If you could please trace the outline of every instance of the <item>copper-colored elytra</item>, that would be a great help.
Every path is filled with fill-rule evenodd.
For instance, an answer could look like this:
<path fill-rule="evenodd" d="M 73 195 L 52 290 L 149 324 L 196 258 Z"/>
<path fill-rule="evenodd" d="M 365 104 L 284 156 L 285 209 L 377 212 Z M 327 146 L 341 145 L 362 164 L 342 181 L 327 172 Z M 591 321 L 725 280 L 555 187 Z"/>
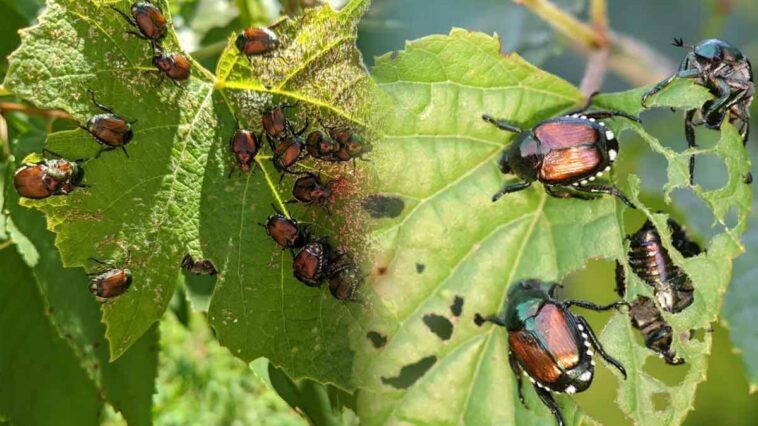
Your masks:
<path fill-rule="evenodd" d="M 23 197 L 33 199 L 42 199 L 50 196 L 52 192 L 48 187 L 44 179 L 46 174 L 44 165 L 34 165 L 21 168 L 17 171 L 14 177 L 14 185 L 18 193 Z"/>
<path fill-rule="evenodd" d="M 123 119 L 107 115 L 95 116 L 91 122 L 90 131 L 94 134 L 97 139 L 109 146 L 116 147 L 124 145 L 129 142 L 130 136 L 129 137 L 130 125 Z"/>
<path fill-rule="evenodd" d="M 543 383 L 553 383 L 560 377 L 561 373 L 548 353 L 542 349 L 538 342 L 533 335 L 523 331 L 510 331 L 508 334 L 508 342 L 510 347 L 523 369 L 533 378 Z"/>
<path fill-rule="evenodd" d="M 575 334 L 571 331 L 575 329 L 566 322 L 569 317 L 563 313 L 561 309 L 555 305 L 550 304 L 543 306 L 535 320 L 537 330 L 546 330 L 545 335 L 545 341 L 547 352 L 553 354 L 557 363 L 565 370 L 569 370 L 577 365 L 579 361 L 578 355 L 581 351 L 579 344 L 575 339 Z"/>
<path fill-rule="evenodd" d="M 549 182 L 558 182 L 589 175 L 593 173 L 602 163 L 602 158 L 600 153 L 595 146 L 587 145 L 582 145 L 550 152 L 544 157 L 540 173 L 540 179 Z"/>
<path fill-rule="evenodd" d="M 598 132 L 593 128 L 587 124 L 558 122 L 552 122 L 543 124 L 537 127 L 534 132 L 544 147 L 555 150 L 587 144 L 594 144 L 599 138 Z"/>
<path fill-rule="evenodd" d="M 299 158 L 301 154 L 301 146 L 291 139 L 282 143 L 276 150 L 279 155 L 279 161 L 283 167 L 288 167 L 296 163 Z"/>
<path fill-rule="evenodd" d="M 139 29 L 150 39 L 156 39 L 161 38 L 165 30 L 166 22 L 165 18 L 157 8 L 146 8 L 140 11 L 146 13 L 139 13 L 135 15 L 135 20 Z"/>

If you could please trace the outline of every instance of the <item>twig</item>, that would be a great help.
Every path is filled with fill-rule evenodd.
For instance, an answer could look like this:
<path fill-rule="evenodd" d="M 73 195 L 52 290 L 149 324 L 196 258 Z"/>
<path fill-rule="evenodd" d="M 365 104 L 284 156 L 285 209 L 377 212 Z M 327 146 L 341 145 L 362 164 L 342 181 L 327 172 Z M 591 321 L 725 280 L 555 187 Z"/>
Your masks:
<path fill-rule="evenodd" d="M 59 110 L 49 109 L 42 109 L 33 107 L 18 103 L 10 102 L 0 102 L 0 113 L 7 111 L 12 111 L 19 112 L 30 115 L 46 117 L 56 119 L 61 118 L 59 119 L 74 120 L 67 112 Z"/>
<path fill-rule="evenodd" d="M 4 161 L 10 157 L 10 146 L 9 146 L 7 122 L 1 111 L 0 113 L 0 160 Z"/>
<path fill-rule="evenodd" d="M 634 85 L 644 85 L 659 81 L 671 74 L 676 65 L 646 44 L 632 37 L 616 33 L 606 28 L 605 33 L 606 40 L 590 25 L 579 20 L 559 8 L 549 0 L 511 0 L 515 3 L 523 5 L 539 16 L 565 37 L 571 41 L 572 48 L 589 57 L 606 43 L 609 50 L 608 67 L 617 74 Z M 605 4 L 594 6 L 591 15 L 605 14 Z"/>
<path fill-rule="evenodd" d="M 513 0 L 514 3 L 522 5 L 529 9 L 567 37 L 589 48 L 593 48 L 599 45 L 600 41 L 596 32 L 587 25 L 583 23 L 572 15 L 567 13 L 559 8 L 549 0 Z"/>
<path fill-rule="evenodd" d="M 608 62 L 610 54 L 607 32 L 608 23 L 607 16 L 606 0 L 592 0 L 590 6 L 590 19 L 598 40 L 599 44 L 595 50 L 589 54 L 588 62 L 579 88 L 587 99 L 594 93 L 599 91 L 602 86 L 608 66 Z"/>

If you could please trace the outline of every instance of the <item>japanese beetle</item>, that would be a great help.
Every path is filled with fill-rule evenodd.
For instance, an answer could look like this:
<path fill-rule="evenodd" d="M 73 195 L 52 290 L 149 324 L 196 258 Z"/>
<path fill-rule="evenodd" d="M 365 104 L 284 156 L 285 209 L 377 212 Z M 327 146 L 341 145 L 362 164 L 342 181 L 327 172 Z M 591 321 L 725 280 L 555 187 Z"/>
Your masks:
<path fill-rule="evenodd" d="M 274 166 L 280 173 L 280 183 L 286 173 L 293 173 L 291 170 L 304 155 L 304 141 L 297 135 L 292 135 L 292 136 L 282 141 L 275 145 L 270 138 L 268 139 L 270 147 L 273 153 L 272 160 Z"/>
<path fill-rule="evenodd" d="M 134 120 L 129 120 L 113 112 L 111 108 L 105 106 L 97 102 L 94 92 L 90 92 L 92 101 L 96 107 L 104 112 L 91 117 L 84 126 L 79 127 L 91 134 L 101 145 L 100 151 L 96 154 L 95 158 L 98 158 L 102 152 L 121 148 L 126 156 L 129 157 L 125 147 L 131 140 L 133 136 L 131 125 L 137 122 Z"/>
<path fill-rule="evenodd" d="M 343 254 L 329 263 L 329 289 L 332 296 L 339 300 L 346 301 L 355 301 L 356 293 L 363 281 L 364 277 L 361 273 L 360 269 L 349 256 Z"/>
<path fill-rule="evenodd" d="M 371 151 L 372 150 L 372 146 L 364 141 L 362 137 L 358 134 L 349 129 L 343 128 L 338 129 L 330 129 L 330 134 L 332 138 L 339 145 L 339 149 L 336 154 L 336 158 L 340 161 L 345 161 L 354 160 L 358 158 L 363 159 L 363 155 Z"/>
<path fill-rule="evenodd" d="M 677 313 L 692 304 L 694 295 L 692 284 L 688 276 L 679 268 L 673 264 L 666 250 L 662 245 L 660 237 L 651 221 L 647 221 L 639 231 L 630 237 L 631 243 L 628 255 L 631 268 L 644 281 L 652 287 L 660 305 L 668 312 Z M 644 296 L 639 296 L 631 305 L 629 313 L 632 325 L 642 333 L 646 347 L 657 353 L 667 364 L 677 365 L 685 362 L 671 349 L 673 330 L 665 321 L 654 301 Z M 667 223 L 672 236 L 672 245 L 687 258 L 702 253 L 699 245 L 688 238 L 683 228 L 671 218 Z M 623 267 L 617 261 L 616 270 L 616 292 L 623 297 L 626 293 L 627 282 Z"/>
<path fill-rule="evenodd" d="M 79 164 L 61 158 L 44 160 L 34 163 L 25 163 L 14 173 L 14 185 L 19 195 L 26 198 L 35 199 L 43 199 L 53 195 L 67 195 L 76 187 L 86 187 L 81 182 L 84 175 L 84 171 Z"/>
<path fill-rule="evenodd" d="M 334 180 L 331 180 L 324 183 L 319 176 L 311 173 L 306 173 L 305 175 L 298 178 L 295 182 L 292 192 L 294 199 L 286 201 L 288 203 L 301 202 L 307 205 L 314 204 L 325 206 L 333 197 Z"/>
<path fill-rule="evenodd" d="M 256 135 L 252 132 L 244 129 L 240 129 L 235 132 L 230 140 L 230 149 L 242 173 L 250 172 L 251 166 L 255 161 L 255 157 L 260 149 L 261 143 L 261 135 Z M 233 166 L 229 173 L 230 178 L 234 168 Z"/>
<path fill-rule="evenodd" d="M 314 130 L 307 135 L 305 144 L 307 152 L 310 156 L 321 160 L 335 162 L 340 160 L 336 156 L 338 151 L 340 150 L 340 145 L 329 136 L 319 130 Z"/>
<path fill-rule="evenodd" d="M 524 404 L 521 374 L 525 373 L 533 383 L 536 393 L 552 413 L 560 426 L 565 425 L 559 408 L 550 392 L 561 392 L 571 394 L 586 390 L 592 382 L 595 366 L 593 349 L 606 361 L 619 370 L 626 380 L 626 372 L 621 363 L 607 354 L 589 325 L 584 318 L 571 312 L 568 307 L 575 306 L 602 312 L 626 304 L 623 300 L 604 306 L 599 306 L 590 302 L 575 300 L 561 301 L 554 298 L 554 293 L 559 283 L 544 283 L 538 280 L 524 280 L 511 285 L 503 313 L 498 316 L 490 316 L 485 320 L 506 328 L 508 337 L 509 363 L 517 380 L 519 400 Z"/>
<path fill-rule="evenodd" d="M 182 268 L 188 272 L 197 275 L 216 275 L 217 271 L 211 261 L 207 259 L 203 259 L 196 261 L 193 258 L 190 254 L 186 254 L 182 261 Z"/>
<path fill-rule="evenodd" d="M 330 245 L 324 241 L 313 241 L 308 243 L 295 254 L 293 261 L 293 271 L 295 278 L 308 286 L 315 287 L 319 287 L 327 276 L 328 270 L 328 266 L 334 258 L 334 252 Z"/>
<path fill-rule="evenodd" d="M 635 234 L 629 236 L 630 248 L 627 254 L 630 266 L 633 272 L 652 288 L 661 308 L 670 313 L 678 313 L 693 303 L 693 287 L 690 279 L 681 268 L 673 264 L 668 252 L 663 245 L 660 236 L 652 222 L 648 220 Z M 701 250 L 697 244 L 689 239 L 681 226 L 670 218 L 667 223 L 672 235 L 672 243 L 686 258 L 700 254 Z"/>
<path fill-rule="evenodd" d="M 503 151 L 499 163 L 499 170 L 505 174 L 514 174 L 524 181 L 506 185 L 491 198 L 495 202 L 505 194 L 526 189 L 536 180 L 542 183 L 546 192 L 551 196 L 563 198 L 595 199 L 597 193 L 614 195 L 630 208 L 636 208 L 621 191 L 611 185 L 594 185 L 590 183 L 610 169 L 616 158 L 619 148 L 614 133 L 602 122 L 596 120 L 618 116 L 639 122 L 638 118 L 619 111 L 587 111 L 592 98 L 591 96 L 583 108 L 570 112 L 563 116 L 541 122 L 530 130 L 523 130 L 505 121 L 499 120 L 485 114 L 482 118 L 502 130 L 518 133 L 517 138 Z"/>
<path fill-rule="evenodd" d="M 272 139 L 275 141 L 282 141 L 290 135 L 294 133 L 291 128 L 291 124 L 284 114 L 284 108 L 292 108 L 296 105 L 281 104 L 261 114 L 261 120 L 264 131 L 268 139 Z"/>
<path fill-rule="evenodd" d="M 248 56 L 260 55 L 265 54 L 275 49 L 278 45 L 279 41 L 275 33 L 268 28 L 263 27 L 259 28 L 246 28 L 237 38 L 235 44 L 240 52 Z"/>
<path fill-rule="evenodd" d="M 147 1 L 145 2 L 139 2 L 132 4 L 130 11 L 132 16 L 130 17 L 124 12 L 112 5 L 110 7 L 124 18 L 128 24 L 138 29 L 139 33 L 129 29 L 127 33 L 151 42 L 155 49 L 166 36 L 168 31 L 168 24 L 164 15 L 160 7 Z"/>
<path fill-rule="evenodd" d="M 117 297 L 123 294 L 130 287 L 132 280 L 131 272 L 127 269 L 118 268 L 114 268 L 96 274 L 91 280 L 89 288 L 92 293 L 99 299 L 109 299 Z"/>
<path fill-rule="evenodd" d="M 696 79 L 697 83 L 707 88 L 716 99 L 707 101 L 699 110 L 703 122 L 695 124 L 694 120 L 697 109 L 688 110 L 685 114 L 685 134 L 689 147 L 696 147 L 694 125 L 704 124 L 710 129 L 719 129 L 727 113 L 730 113 L 729 122 L 738 128 L 744 144 L 749 136 L 749 109 L 755 90 L 751 65 L 749 60 L 736 47 L 725 41 L 717 39 L 707 39 L 693 46 L 685 46 L 681 39 L 674 39 L 674 45 L 680 47 L 688 47 L 690 50 L 680 64 L 678 72 L 660 82 L 642 96 L 641 105 L 645 108 L 649 98 L 666 87 L 678 78 L 689 78 Z M 695 158 L 693 154 L 690 158 L 690 182 L 692 185 L 695 163 Z"/>
<path fill-rule="evenodd" d="M 287 217 L 274 207 L 275 213 L 269 216 L 265 224 L 258 224 L 265 229 L 267 234 L 283 249 L 294 249 L 301 248 L 305 245 L 309 238 L 306 228 L 299 226 L 297 220 Z"/>
<path fill-rule="evenodd" d="M 167 54 L 160 51 L 156 51 L 153 57 L 152 62 L 161 74 L 160 85 L 166 76 L 170 78 L 175 85 L 179 86 L 178 82 L 187 80 L 190 76 L 191 72 L 191 61 L 185 56 L 178 53 L 169 53 Z"/>

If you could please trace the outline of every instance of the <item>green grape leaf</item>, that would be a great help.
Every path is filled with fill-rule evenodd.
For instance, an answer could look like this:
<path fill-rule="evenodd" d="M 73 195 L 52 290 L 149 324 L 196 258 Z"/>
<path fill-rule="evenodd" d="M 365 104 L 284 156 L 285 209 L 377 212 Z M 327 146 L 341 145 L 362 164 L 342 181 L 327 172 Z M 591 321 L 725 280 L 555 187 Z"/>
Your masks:
<path fill-rule="evenodd" d="M 287 114 L 299 129 L 308 119 L 332 126 L 359 126 L 365 122 L 360 96 L 372 87 L 355 46 L 356 26 L 369 1 L 354 0 L 337 13 L 326 6 L 309 10 L 303 17 L 278 22 L 273 28 L 280 37 L 280 48 L 262 57 L 247 59 L 235 49 L 232 36 L 215 76 L 193 61 L 192 76 L 181 88 L 160 79 L 151 64 L 151 45 L 126 33 L 127 23 L 107 6 L 128 10 L 129 2 L 50 0 L 39 25 L 23 32 L 21 47 L 11 57 L 10 71 L 3 85 L 18 95 L 42 107 L 65 109 L 81 124 L 98 112 L 86 92 L 92 90 L 100 102 L 133 121 L 134 139 L 126 146 L 128 157 L 119 150 L 96 155 L 101 147 L 82 129 L 51 134 L 45 147 L 70 159 L 82 159 L 86 188 L 78 188 L 68 196 L 21 202 L 45 212 L 65 266 L 82 266 L 89 271 L 103 269 L 90 258 L 131 269 L 134 283 L 126 293 L 102 306 L 112 358 L 118 358 L 163 314 L 181 276 L 180 264 L 185 254 L 212 261 L 219 272 L 208 314 L 221 342 L 237 356 L 248 361 L 264 355 L 296 377 L 309 376 L 348 387 L 352 358 L 347 339 L 347 325 L 355 308 L 334 300 L 325 289 L 306 288 L 292 277 L 289 253 L 279 250 L 259 225 L 272 211 L 272 204 L 285 211 L 293 178 L 287 176 L 280 185 L 266 146 L 257 157 L 258 169 L 248 175 L 232 170 L 234 161 L 227 144 L 238 123 L 259 132 L 261 112 L 279 103 L 299 105 Z M 347 195 L 338 201 L 332 219 L 312 207 L 292 207 L 295 218 L 318 222 L 319 235 L 337 235 L 341 209 L 351 209 Z M 324 170 L 326 175 L 345 174 L 350 182 L 354 177 L 352 165 L 346 164 Z M 181 51 L 175 33 L 171 30 L 163 45 L 166 51 Z M 313 163 L 305 162 L 303 169 L 316 169 Z M 168 20 L 167 4 L 161 3 Z"/>
<path fill-rule="evenodd" d="M 528 410 L 519 404 L 514 377 L 507 362 L 507 341 L 504 329 L 488 324 L 477 326 L 474 316 L 500 313 L 510 284 L 526 278 L 559 281 L 594 258 L 621 260 L 627 269 L 625 236 L 637 229 L 625 229 L 623 216 L 629 209 L 611 196 L 589 201 L 547 197 L 539 184 L 491 203 L 491 196 L 506 182 L 516 182 L 513 176 L 503 176 L 496 167 L 500 152 L 514 137 L 481 120 L 484 112 L 524 128 L 582 105 L 582 94 L 568 83 L 532 66 L 514 53 L 501 54 L 499 40 L 483 34 L 454 29 L 449 36 L 431 36 L 409 43 L 403 52 L 378 58 L 372 74 L 396 107 L 384 124 L 384 137 L 377 141 L 375 164 L 378 179 L 373 189 L 398 206 L 392 215 L 376 219 L 373 234 L 377 255 L 369 299 L 373 310 L 353 339 L 357 352 L 354 370 L 359 384 L 358 413 L 366 424 L 408 423 L 427 424 L 554 424 L 554 418 L 528 385 L 524 388 Z M 675 261 L 695 280 L 696 304 L 679 315 L 667 316 L 678 333 L 705 326 L 715 318 L 731 272 L 731 260 L 742 251 L 738 237 L 744 229 L 751 194 L 741 180 L 750 163 L 733 128 L 727 124 L 716 147 L 699 149 L 697 153 L 714 152 L 727 162 L 730 182 L 723 188 L 707 192 L 698 187 L 693 190 L 715 212 L 717 235 L 709 242 L 707 254 L 685 259 L 671 248 L 664 215 L 648 211 L 638 200 L 638 179 L 612 170 L 610 178 L 641 207 L 640 212 L 656 222 Z M 687 378 L 678 387 L 663 384 L 642 370 L 641 360 L 654 355 L 639 344 L 625 314 L 616 313 L 600 339 L 609 353 L 624 361 L 630 379 L 624 382 L 616 369 L 609 369 L 619 382 L 618 401 L 623 412 L 641 424 L 677 424 L 693 404 L 695 385 L 704 379 L 710 339 L 678 341 L 674 345 L 690 362 Z M 651 148 L 669 161 L 667 193 L 687 185 L 687 176 L 679 171 L 690 154 L 671 151 L 635 123 L 621 119 L 604 120 L 619 136 L 622 146 L 631 129 L 642 136 Z M 641 90 L 599 97 L 594 106 L 638 113 Z M 593 421 L 570 396 L 555 395 L 568 425 Z M 653 392 L 668 392 L 675 402 L 661 412 L 650 409 Z M 649 291 L 638 279 L 631 280 L 629 298 Z M 737 209 L 737 226 L 725 227 L 728 210 Z M 701 97 L 696 93 L 678 106 L 693 107 Z M 678 84 L 668 90 L 686 94 L 692 85 Z M 655 384 L 647 387 L 638 385 L 642 380 Z"/>
<path fill-rule="evenodd" d="M 80 364 L 80 361 L 65 340 L 59 336 L 46 313 L 47 309 L 35 281 L 33 273 L 12 245 L 0 250 L 0 268 L 3 272 L 3 278 L 0 283 L 0 333 L 3 337 L 3 343 L 0 347 L 0 376 L 3 384 L 0 388 L 0 414 L 12 424 L 37 425 L 98 425 L 103 403 L 95 384 Z"/>
<path fill-rule="evenodd" d="M 15 266 L 21 268 L 30 268 L 33 275 L 32 283 L 40 289 L 47 318 L 57 333 L 71 348 L 78 359 L 82 368 L 105 398 L 130 424 L 139 425 L 151 424 L 151 409 L 157 365 L 157 330 L 148 331 L 123 357 L 111 363 L 105 333 L 105 327 L 100 321 L 100 305 L 87 290 L 90 278 L 79 268 L 64 268 L 54 245 L 54 234 L 46 230 L 44 216 L 40 212 L 18 206 L 18 195 L 9 183 L 4 188 L 4 196 L 0 195 L 0 204 L 3 208 L 5 220 L 9 220 L 10 241 L 26 243 L 16 245 L 16 249 L 25 253 L 24 259 L 26 264 Z M 41 147 L 45 135 L 33 133 L 22 134 L 16 145 L 15 158 L 23 157 L 23 151 Z M 7 162 L 3 175 L 8 183 L 12 181 L 13 169 Z"/>

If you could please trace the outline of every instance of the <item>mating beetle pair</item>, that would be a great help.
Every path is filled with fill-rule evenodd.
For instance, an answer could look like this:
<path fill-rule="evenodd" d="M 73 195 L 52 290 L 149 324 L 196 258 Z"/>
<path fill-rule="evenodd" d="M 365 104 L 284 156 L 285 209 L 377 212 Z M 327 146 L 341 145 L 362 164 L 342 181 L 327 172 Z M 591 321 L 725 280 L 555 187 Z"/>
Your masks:
<path fill-rule="evenodd" d="M 749 133 L 749 109 L 755 90 L 751 63 L 738 48 L 725 41 L 717 39 L 707 39 L 693 46 L 682 61 L 677 72 L 659 83 L 643 95 L 641 103 L 645 108 L 650 97 L 662 90 L 678 78 L 696 79 L 697 83 L 707 88 L 716 99 L 707 101 L 701 108 L 688 110 L 685 114 L 685 134 L 689 147 L 696 147 L 694 127 L 702 124 L 711 129 L 719 129 L 728 112 L 729 122 L 737 127 L 744 143 L 746 143 Z M 696 157 L 692 154 L 689 166 L 690 182 L 692 184 Z M 681 39 L 675 39 L 674 46 L 686 47 Z M 695 115 L 699 110 L 701 122 L 695 123 Z"/>
<path fill-rule="evenodd" d="M 31 199 L 43 199 L 55 195 L 66 195 L 78 187 L 86 187 L 81 183 L 85 172 L 78 163 L 59 158 L 43 160 L 33 163 L 23 163 L 14 174 L 14 187 L 20 196 Z"/>
<path fill-rule="evenodd" d="M 308 154 L 317 159 L 330 162 L 345 162 L 358 159 L 364 159 L 363 156 L 372 150 L 372 146 L 365 141 L 359 134 L 348 128 L 335 128 L 324 126 L 328 133 L 319 130 L 315 130 L 309 133 L 306 139 L 306 147 Z"/>
<path fill-rule="evenodd" d="M 522 389 L 522 373 L 529 377 L 539 398 L 549 409 L 560 426 L 564 425 L 562 414 L 550 392 L 559 392 L 571 394 L 586 390 L 592 382 L 595 365 L 593 358 L 595 351 L 607 362 L 615 367 L 626 379 L 626 371 L 621 363 L 606 353 L 590 326 L 584 318 L 571 312 L 568 307 L 576 306 L 596 311 L 602 311 L 629 305 L 622 300 L 602 307 L 587 301 L 572 300 L 562 301 L 555 298 L 555 291 L 560 285 L 531 279 L 518 282 L 511 286 L 503 313 L 497 316 L 488 316 L 485 320 L 506 328 L 509 351 L 509 363 L 517 381 L 519 400 L 525 405 Z"/>
<path fill-rule="evenodd" d="M 127 33 L 150 42 L 154 52 L 151 62 L 161 74 L 159 84 L 161 84 L 164 78 L 169 77 L 178 87 L 178 82 L 189 79 L 191 71 L 191 61 L 185 56 L 179 53 L 164 53 L 162 43 L 167 35 L 169 25 L 160 7 L 147 1 L 133 3 L 130 9 L 131 17 L 113 5 L 111 9 L 121 15 L 128 24 L 140 31 L 126 30 Z"/>
<path fill-rule="evenodd" d="M 268 217 L 266 224 L 259 224 L 265 228 L 268 235 L 283 249 L 289 249 L 293 254 L 293 273 L 296 279 L 311 287 L 320 287 L 324 280 L 328 278 L 330 293 L 339 300 L 355 300 L 355 294 L 363 279 L 358 267 L 347 254 L 339 252 L 332 247 L 326 239 L 320 239 L 312 238 L 305 226 L 300 226 L 295 219 L 289 218 L 275 208 L 275 213 Z"/>
<path fill-rule="evenodd" d="M 694 297 L 694 290 L 690 279 L 680 267 L 674 265 L 668 252 L 662 244 L 661 237 L 649 219 L 637 232 L 629 237 L 630 247 L 628 254 L 629 264 L 633 272 L 652 288 L 659 305 L 667 312 L 676 314 L 692 304 Z M 632 325 L 643 333 L 645 346 L 657 353 L 668 364 L 675 365 L 685 363 L 671 348 L 673 336 L 673 330 L 665 321 L 653 300 L 644 296 L 639 296 L 631 305 L 629 313 Z M 691 257 L 702 253 L 699 245 L 688 238 L 682 226 L 670 218 L 667 223 L 672 236 L 672 245 L 685 257 Z M 616 271 L 616 292 L 622 297 L 626 295 L 627 280 L 622 266 L 617 262 Z"/>
<path fill-rule="evenodd" d="M 516 140 L 504 150 L 499 162 L 499 170 L 505 174 L 514 174 L 524 181 L 519 183 L 507 184 L 492 197 L 494 202 L 506 194 L 526 189 L 535 181 L 540 181 L 549 195 L 561 198 L 595 199 L 597 194 L 608 194 L 616 196 L 625 204 L 632 208 L 636 208 L 623 193 L 611 185 L 590 184 L 598 178 L 610 170 L 619 152 L 619 147 L 615 135 L 600 119 L 616 117 L 622 117 L 638 122 L 638 118 L 619 111 L 587 111 L 592 99 L 592 95 L 583 108 L 567 113 L 563 116 L 543 121 L 530 130 L 524 130 L 503 120 L 499 120 L 485 114 L 482 118 L 500 129 L 518 134 Z"/>

